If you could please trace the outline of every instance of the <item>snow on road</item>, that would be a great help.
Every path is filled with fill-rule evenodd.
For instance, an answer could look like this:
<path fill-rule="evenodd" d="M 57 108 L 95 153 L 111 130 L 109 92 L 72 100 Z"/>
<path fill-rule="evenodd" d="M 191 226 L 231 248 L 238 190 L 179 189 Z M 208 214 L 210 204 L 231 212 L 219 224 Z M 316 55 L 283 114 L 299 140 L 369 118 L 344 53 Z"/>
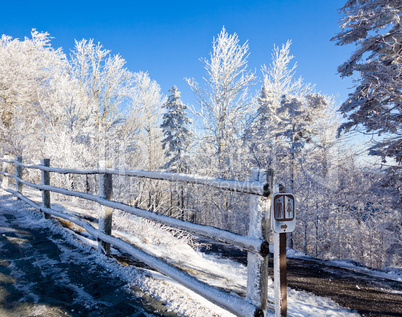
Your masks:
<path fill-rule="evenodd" d="M 212 316 L 231 317 L 233 315 L 218 307 L 170 279 L 157 272 L 132 266 L 124 266 L 103 255 L 93 251 L 94 242 L 87 238 L 81 237 L 77 240 L 77 235 L 71 231 L 63 229 L 59 224 L 52 220 L 45 219 L 31 208 L 2 192 L 0 198 L 0 207 L 13 213 L 17 218 L 21 226 L 40 227 L 46 227 L 62 235 L 66 241 L 74 246 L 71 250 L 64 250 L 66 257 L 70 252 L 73 257 L 74 248 L 91 252 L 91 260 L 80 259 L 90 265 L 92 260 L 101 265 L 113 276 L 118 276 L 127 283 L 127 290 L 132 286 L 138 287 L 144 292 L 163 302 L 168 309 L 182 316 L 201 317 Z M 120 233 L 140 246 L 145 250 L 161 257 L 170 262 L 174 262 L 191 274 L 196 276 L 203 281 L 239 294 L 245 294 L 247 272 L 245 266 L 236 262 L 226 259 L 218 258 L 212 255 L 206 255 L 187 246 L 183 247 L 183 243 L 170 241 L 169 247 L 161 243 L 151 244 L 138 237 L 126 232 L 121 228 Z M 340 306 L 328 298 L 319 297 L 310 293 L 288 289 L 288 316 L 309 316 L 313 317 L 332 316 L 359 316 L 358 314 Z M 90 303 L 90 298 L 76 290 L 81 298 L 76 300 L 85 300 L 87 305 L 96 307 L 96 303 Z M 45 259 L 38 258 L 34 261 L 42 261 L 39 265 L 51 267 L 50 260 L 47 264 Z M 269 283 L 269 298 L 273 299 L 273 284 L 270 278 Z M 2 232 L 11 229 L 2 227 Z M 115 249 L 113 252 L 118 253 Z"/>

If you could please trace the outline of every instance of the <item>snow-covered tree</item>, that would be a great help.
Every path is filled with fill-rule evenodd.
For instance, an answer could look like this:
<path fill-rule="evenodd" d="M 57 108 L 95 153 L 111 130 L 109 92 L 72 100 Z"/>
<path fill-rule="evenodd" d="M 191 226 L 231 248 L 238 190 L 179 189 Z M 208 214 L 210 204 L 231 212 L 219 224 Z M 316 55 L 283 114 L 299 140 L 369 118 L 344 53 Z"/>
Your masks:
<path fill-rule="evenodd" d="M 94 149 L 102 159 L 111 159 L 113 152 L 113 146 L 118 138 L 120 130 L 118 128 L 122 122 L 121 112 L 126 107 L 132 104 L 133 100 L 134 78 L 134 73 L 129 72 L 124 66 L 126 61 L 119 55 L 110 56 L 110 51 L 103 48 L 101 44 L 94 44 L 92 40 L 83 40 L 76 42 L 70 58 L 71 72 L 73 78 L 78 81 L 80 88 L 80 94 L 85 101 L 85 106 L 89 109 L 93 119 L 94 128 L 95 126 L 93 137 L 97 139 Z"/>
<path fill-rule="evenodd" d="M 277 136 L 284 137 L 285 141 L 288 145 L 290 162 L 290 192 L 294 193 L 294 174 L 296 154 L 303 148 L 305 143 L 310 141 L 311 137 L 311 132 L 308 125 L 310 119 L 307 112 L 304 108 L 304 101 L 301 97 L 297 97 L 290 95 L 283 95 L 281 102 L 281 106 L 278 108 L 277 113 L 280 118 L 278 125 L 278 129 Z"/>
<path fill-rule="evenodd" d="M 303 83 L 303 79 L 300 77 L 296 79 L 294 78 L 297 65 L 296 61 L 293 65 L 291 63 L 294 58 L 294 56 L 290 54 L 291 41 L 289 40 L 284 44 L 282 44 L 281 48 L 275 45 L 271 54 L 271 63 L 269 66 L 263 65 L 261 69 L 263 76 L 263 80 L 264 86 L 268 94 L 272 96 L 271 98 L 275 100 L 276 104 L 275 109 L 279 107 L 280 99 L 282 95 L 289 94 L 299 96 L 308 94 L 312 90 L 312 85 Z"/>
<path fill-rule="evenodd" d="M 184 172 L 188 171 L 188 164 L 186 161 L 186 154 L 189 143 L 190 144 L 192 135 L 187 126 L 191 124 L 191 120 L 187 117 L 185 112 L 188 107 L 180 100 L 180 93 L 175 85 L 169 91 L 171 93 L 163 107 L 167 109 L 167 111 L 163 116 L 163 121 L 161 125 L 164 137 L 162 141 L 162 147 L 165 151 L 165 155 L 169 160 L 163 167 L 174 172 Z"/>
<path fill-rule="evenodd" d="M 54 75 L 54 80 L 49 83 L 51 93 L 41 96 L 40 100 L 40 104 L 43 111 L 43 118 L 46 122 L 46 127 L 43 132 L 46 136 L 44 151 L 44 155 L 60 166 L 69 167 L 79 167 L 83 168 L 97 163 L 97 157 L 93 150 L 96 146 L 94 135 L 97 130 L 95 129 L 93 110 L 90 104 L 90 99 L 88 95 L 82 93 L 79 82 L 70 72 L 68 61 L 65 66 L 59 73 Z"/>
<path fill-rule="evenodd" d="M 136 108 L 141 109 L 142 115 L 142 126 L 140 135 L 138 136 L 140 140 L 141 146 L 145 155 L 143 165 L 142 167 L 151 170 L 159 168 L 162 164 L 164 160 L 164 157 L 161 145 L 162 132 L 160 126 L 162 111 L 162 106 L 164 102 L 164 98 L 159 85 L 156 81 L 151 79 L 148 73 L 140 72 L 135 74 L 135 91 L 134 104 Z"/>
<path fill-rule="evenodd" d="M 251 107 L 251 100 L 249 97 L 248 88 L 254 84 L 255 76 L 253 72 L 247 69 L 248 47 L 247 43 L 241 45 L 236 33 L 230 36 L 224 27 L 216 39 L 214 37 L 212 51 L 209 59 L 203 59 L 208 76 L 205 80 L 206 84 L 206 88 L 200 88 L 197 82 L 192 79 L 186 79 L 192 89 L 198 101 L 199 109 L 194 112 L 205 131 L 205 139 L 214 149 L 215 162 L 221 177 L 226 171 L 231 169 L 229 157 L 231 149 L 244 130 L 246 119 L 253 109 Z"/>
<path fill-rule="evenodd" d="M 161 126 L 164 137 L 162 141 L 162 147 L 165 151 L 165 155 L 168 160 L 162 168 L 172 172 L 181 173 L 189 173 L 190 169 L 190 163 L 189 159 L 188 148 L 191 142 L 192 134 L 189 129 L 191 121 L 186 115 L 187 106 L 180 100 L 180 93 L 175 85 L 168 91 L 171 93 L 162 107 L 166 109 Z M 170 198 L 170 207 L 169 214 L 177 216 L 184 220 L 185 214 L 184 206 L 185 194 L 185 190 L 183 184 L 178 184 L 178 187 L 171 183 L 170 188 L 171 193 Z"/>
<path fill-rule="evenodd" d="M 340 12 L 343 16 L 340 21 L 340 26 L 344 30 L 331 39 L 338 45 L 356 44 L 357 48 L 348 61 L 338 67 L 338 71 L 342 77 L 350 76 L 355 73 L 360 75 L 354 90 L 340 108 L 341 111 L 349 120 L 343 124 L 340 129 L 346 132 L 353 128 L 362 126 L 365 133 L 381 136 L 379 140 L 371 149 L 370 154 L 381 156 L 385 162 L 387 157 L 395 160 L 400 170 L 402 162 L 402 57 L 402 35 L 401 20 L 402 8 L 400 0 L 348 0 Z"/>
<path fill-rule="evenodd" d="M 304 84 L 302 78 L 294 79 L 297 63 L 291 64 L 294 56 L 290 54 L 291 41 L 288 41 L 280 47 L 274 46 L 271 56 L 271 63 L 269 66 L 263 65 L 261 69 L 263 76 L 263 84 L 260 94 L 257 99 L 259 107 L 253 116 L 245 135 L 246 143 L 251 153 L 251 159 L 255 165 L 266 168 L 271 167 L 277 170 L 280 169 L 280 157 L 283 157 L 282 139 L 278 133 L 278 125 L 281 120 L 277 112 L 281 105 L 282 96 L 287 95 L 292 95 L 298 97 L 303 97 L 311 92 L 312 86 L 308 84 Z"/>
<path fill-rule="evenodd" d="M 50 45 L 50 38 L 48 33 L 37 32 L 34 28 L 31 33 L 31 38 L 26 38 L 22 41 L 18 39 L 13 39 L 9 36 L 2 35 L 0 41 L 0 140 L 4 151 L 14 155 L 24 154 L 26 149 L 30 147 L 31 155 L 38 153 L 43 149 L 44 133 L 39 133 L 46 125 L 39 100 L 41 97 L 50 93 L 50 84 L 65 58 L 61 50 L 54 50 Z"/>
<path fill-rule="evenodd" d="M 162 112 L 165 99 L 161 93 L 161 89 L 158 83 L 150 78 L 149 74 L 145 72 L 137 72 L 134 77 L 133 107 L 138 110 L 139 119 L 141 123 L 139 132 L 136 136 L 136 140 L 139 150 L 132 165 L 142 169 L 151 170 L 155 170 L 160 168 L 164 164 L 165 160 L 161 142 L 162 138 L 162 130 L 160 127 L 162 116 Z M 141 186 L 143 186 L 139 197 L 136 204 L 148 209 L 159 211 L 160 205 L 162 198 L 162 189 L 157 182 L 148 182 L 144 181 Z"/>
<path fill-rule="evenodd" d="M 288 165 L 285 170 L 289 172 L 289 177 L 282 175 L 288 191 L 294 193 L 298 196 L 304 194 L 299 192 L 300 188 L 304 189 L 302 184 L 304 183 L 302 175 L 297 175 L 303 158 L 309 160 L 306 165 L 315 167 L 313 174 L 316 179 L 325 179 L 328 173 L 328 169 L 331 163 L 328 157 L 329 153 L 330 144 L 324 136 L 323 123 L 326 123 L 325 116 L 332 105 L 329 98 L 317 93 L 304 96 L 283 95 L 280 106 L 277 110 L 278 123 L 276 129 L 276 137 L 280 138 L 282 152 L 275 154 L 285 156 L 279 158 L 284 166 Z M 316 151 L 315 146 L 306 146 L 315 140 L 315 145 L 321 147 L 320 155 L 315 157 L 308 152 Z M 289 241 L 292 248 L 293 238 L 291 235 Z M 325 187 L 323 183 L 314 185 L 319 185 Z M 323 192 L 327 189 L 323 188 Z"/>
<path fill-rule="evenodd" d="M 273 168 L 273 163 L 276 152 L 276 145 L 274 133 L 277 123 L 276 107 L 275 98 L 267 92 L 267 89 L 264 84 L 261 89 L 260 94 L 257 98 L 258 108 L 255 115 L 251 118 L 250 123 L 244 134 L 244 140 L 249 152 L 250 160 L 254 166 L 262 168 Z"/>

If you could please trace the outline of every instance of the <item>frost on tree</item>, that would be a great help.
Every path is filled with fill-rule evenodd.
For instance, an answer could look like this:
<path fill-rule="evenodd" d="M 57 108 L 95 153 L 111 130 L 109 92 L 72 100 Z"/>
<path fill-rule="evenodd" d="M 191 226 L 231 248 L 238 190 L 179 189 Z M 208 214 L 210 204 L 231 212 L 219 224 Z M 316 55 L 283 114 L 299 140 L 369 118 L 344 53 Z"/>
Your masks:
<path fill-rule="evenodd" d="M 186 115 L 187 106 L 181 101 L 179 92 L 176 86 L 173 86 L 169 91 L 171 93 L 166 103 L 162 106 L 168 110 L 163 116 L 163 122 L 161 126 L 164 137 L 162 141 L 162 147 L 165 151 L 165 155 L 169 160 L 163 167 L 173 172 L 188 172 L 188 164 L 186 161 L 186 153 L 192 136 L 190 131 L 187 128 L 191 121 Z"/>
<path fill-rule="evenodd" d="M 279 158 L 287 155 L 287 150 L 283 148 L 283 138 L 277 135 L 281 131 L 278 125 L 281 120 L 276 111 L 281 107 L 282 96 L 286 95 L 303 96 L 309 93 L 312 87 L 308 84 L 304 84 L 302 78 L 294 79 L 297 63 L 292 63 L 294 56 L 290 54 L 291 41 L 288 41 L 280 47 L 274 46 L 271 56 L 271 63 L 269 66 L 263 65 L 261 69 L 263 76 L 263 85 L 260 93 L 257 98 L 258 108 L 251 121 L 245 133 L 245 140 L 252 155 L 253 164 L 262 167 L 271 167 L 278 171 L 283 168 Z"/>
<path fill-rule="evenodd" d="M 279 133 L 278 131 L 276 135 L 278 137 L 283 137 L 287 145 L 289 151 L 290 165 L 290 192 L 294 194 L 294 169 L 296 153 L 300 152 L 305 143 L 310 141 L 310 132 L 307 124 L 309 121 L 308 112 L 304 109 L 304 101 L 301 97 L 297 97 L 290 95 L 284 95 L 282 98 L 280 107 L 277 109 L 277 113 L 280 119 L 278 126 Z"/>
<path fill-rule="evenodd" d="M 137 135 L 138 143 L 142 153 L 139 154 L 140 161 L 144 161 L 138 165 L 141 167 L 148 170 L 154 170 L 158 168 L 162 165 L 164 160 L 161 143 L 162 131 L 160 127 L 162 111 L 161 105 L 165 102 L 165 98 L 161 93 L 161 89 L 158 83 L 150 78 L 149 74 L 145 72 L 140 72 L 135 74 L 135 86 L 133 100 L 134 108 L 141 110 L 137 113 L 141 116 L 142 124 L 139 135 Z"/>
<path fill-rule="evenodd" d="M 360 75 L 355 89 L 339 109 L 348 119 L 341 127 L 341 131 L 347 131 L 360 125 L 364 128 L 365 132 L 382 137 L 370 150 L 370 154 L 380 156 L 385 163 L 387 157 L 395 160 L 400 169 L 402 161 L 402 96 L 401 92 L 402 84 L 402 41 L 401 14 L 402 10 L 401 1 L 397 0 L 349 0 L 340 11 L 343 16 L 340 21 L 340 26 L 344 30 L 331 39 L 338 45 L 355 44 L 357 48 L 348 61 L 338 67 L 338 71 L 342 77 L 349 76 L 356 74 Z"/>
<path fill-rule="evenodd" d="M 239 140 L 239 136 L 243 133 L 248 116 L 252 113 L 252 102 L 248 90 L 255 83 L 255 76 L 253 72 L 248 70 L 247 60 L 248 58 L 248 44 L 244 43 L 242 46 L 236 33 L 229 35 L 224 27 L 217 37 L 213 41 L 213 48 L 209 59 L 203 59 L 207 73 L 205 80 L 205 88 L 200 87 L 198 83 L 192 79 L 186 79 L 195 95 L 200 108 L 194 111 L 200 126 L 205 130 L 204 139 L 212 149 L 208 159 L 212 159 L 212 164 L 216 165 L 217 170 L 216 174 L 222 177 L 228 177 L 231 172 L 233 178 L 233 161 L 229 158 L 235 154 L 236 145 Z"/>
<path fill-rule="evenodd" d="M 133 101 L 133 90 L 135 86 L 134 77 L 136 75 L 124 67 L 126 62 L 120 55 L 111 55 L 109 50 L 104 49 L 100 43 L 94 44 L 92 39 L 88 41 L 84 39 L 76 42 L 70 58 L 70 71 L 74 80 L 79 83 L 80 95 L 87 111 L 89 111 L 93 129 L 88 134 L 92 144 L 86 143 L 91 148 L 95 151 L 94 156 L 97 155 L 102 159 L 111 159 L 113 154 L 117 149 L 117 144 L 116 140 L 123 140 L 129 128 L 125 124 L 131 120 L 123 115 L 122 109 L 127 108 L 131 109 Z"/>
<path fill-rule="evenodd" d="M 49 34 L 40 32 L 33 29 L 31 33 L 31 38 L 26 37 L 23 41 L 2 34 L 0 40 L 0 139 L 2 150 L 13 155 L 20 155 L 26 152 L 38 153 L 38 147 L 32 146 L 43 140 L 43 136 L 34 132 L 44 127 L 42 112 L 39 106 L 40 99 L 50 93 L 51 89 L 50 85 L 65 57 L 60 49 L 56 50 L 51 48 Z"/>

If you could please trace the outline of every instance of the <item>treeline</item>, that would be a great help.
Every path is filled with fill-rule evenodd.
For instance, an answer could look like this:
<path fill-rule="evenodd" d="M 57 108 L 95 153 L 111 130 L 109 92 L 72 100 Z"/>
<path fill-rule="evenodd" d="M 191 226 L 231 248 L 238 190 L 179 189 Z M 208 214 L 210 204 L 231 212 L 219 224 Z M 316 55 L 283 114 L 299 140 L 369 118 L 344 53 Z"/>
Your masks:
<path fill-rule="evenodd" d="M 165 97 L 158 84 L 146 73 L 126 70 L 124 59 L 90 40 L 77 41 L 69 57 L 60 49 L 52 48 L 49 35 L 33 30 L 32 37 L 22 41 L 3 35 L 0 42 L 0 130 L 1 154 L 20 155 L 27 161 L 48 157 L 55 166 L 77 168 L 95 168 L 100 160 L 110 160 L 115 168 L 155 170 L 206 175 L 220 178 L 245 179 L 249 177 L 251 168 L 274 168 L 276 183 L 281 183 L 297 197 L 297 228 L 291 240 L 294 248 L 322 258 L 351 258 L 375 267 L 401 265 L 401 248 L 399 194 L 393 179 L 373 166 L 362 167 L 357 151 L 350 147 L 347 138 L 337 136 L 341 122 L 335 111 L 333 98 L 315 92 L 313 86 L 295 78 L 296 65 L 290 52 L 290 42 L 273 49 L 270 65 L 261 67 L 262 78 L 247 68 L 248 44 L 241 44 L 236 34 L 229 35 L 224 28 L 214 40 L 210 57 L 203 60 L 206 72 L 205 81 L 201 86 L 195 79 L 186 79 L 194 93 L 198 104 L 187 106 L 181 100 L 179 89 L 174 85 Z M 248 230 L 248 196 L 211 190 L 205 187 L 117 177 L 114 196 L 127 203 L 180 218 L 244 233 Z M 96 193 L 96 180 L 78 176 L 57 178 L 53 180 L 59 186 Z M 38 175 L 25 175 L 34 179 Z M 259 87 L 256 95 L 252 90 Z"/>

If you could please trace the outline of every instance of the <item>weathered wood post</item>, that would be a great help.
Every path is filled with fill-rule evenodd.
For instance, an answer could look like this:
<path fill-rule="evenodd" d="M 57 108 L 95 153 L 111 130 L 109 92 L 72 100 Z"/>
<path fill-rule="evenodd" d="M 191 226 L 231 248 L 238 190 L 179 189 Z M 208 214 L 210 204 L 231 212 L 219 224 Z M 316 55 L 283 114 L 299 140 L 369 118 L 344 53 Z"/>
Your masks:
<path fill-rule="evenodd" d="M 274 232 L 274 279 L 275 283 L 274 288 L 275 314 L 276 317 L 287 317 L 287 277 L 286 240 L 286 233 L 278 233 Z M 286 192 L 286 188 L 282 185 L 276 185 L 274 188 L 274 193 L 282 193 Z"/>
<path fill-rule="evenodd" d="M 281 316 L 287 316 L 287 261 L 286 248 L 287 244 L 286 237 L 287 233 L 280 233 L 279 235 L 280 261 L 280 282 L 281 304 Z"/>
<path fill-rule="evenodd" d="M 250 209 L 249 236 L 264 240 L 264 243 L 261 247 L 260 254 L 249 252 L 247 256 L 248 263 L 247 266 L 248 273 L 247 286 L 247 298 L 261 308 L 261 311 L 257 311 L 255 316 L 265 316 L 266 314 L 268 295 L 268 260 L 269 246 L 268 242 L 269 234 L 269 223 L 271 199 L 271 193 L 273 174 L 273 170 L 263 170 L 253 169 L 251 180 L 262 183 L 268 183 L 268 187 L 266 190 L 266 197 L 255 195 L 251 195 L 250 200 Z"/>
<path fill-rule="evenodd" d="M 264 270 L 262 275 L 265 279 L 262 285 L 265 287 L 261 287 L 262 291 L 261 296 L 261 303 L 264 303 L 264 311 L 265 313 L 267 308 L 268 294 L 268 280 L 269 272 L 268 274 L 269 264 L 269 257 L 268 259 L 269 251 L 269 240 L 271 229 L 270 219 L 271 215 L 271 210 L 273 190 L 274 169 L 268 169 L 268 171 L 260 173 L 259 177 L 260 182 L 267 182 L 268 187 L 265 190 L 266 204 L 265 211 L 265 215 L 262 228 L 263 236 L 264 241 L 266 241 L 266 249 L 264 258 L 263 269 Z"/>
<path fill-rule="evenodd" d="M 51 208 L 50 191 L 46 190 L 42 190 L 42 206 L 46 208 Z M 46 185 L 50 186 L 50 173 L 49 171 L 41 170 L 41 177 L 42 185 Z M 41 159 L 41 165 L 46 167 L 50 167 L 50 159 Z M 50 215 L 45 212 L 44 213 L 45 218 L 50 218 Z"/>
<path fill-rule="evenodd" d="M 8 189 L 9 181 L 9 179 L 5 174 L 10 172 L 11 168 L 11 164 L 7 162 L 3 162 L 3 173 L 2 186 L 4 189 Z M 11 161 L 12 159 L 13 158 L 9 155 L 5 155 L 4 158 L 6 160 Z"/>
<path fill-rule="evenodd" d="M 112 199 L 113 191 L 112 174 L 104 172 L 106 173 L 99 174 L 99 196 L 104 199 L 110 200 Z M 107 207 L 101 205 L 99 220 L 99 230 L 103 233 L 110 235 L 112 230 L 112 220 L 113 208 Z M 100 240 L 98 240 L 98 251 L 103 252 L 107 255 L 110 255 L 110 244 Z M 102 170 L 113 167 L 110 161 L 100 161 L 99 166 L 100 170 Z"/>
<path fill-rule="evenodd" d="M 15 167 L 16 185 L 16 191 L 21 194 L 22 194 L 22 183 L 17 179 L 22 179 L 22 166 L 17 163 L 22 163 L 22 156 L 18 156 L 15 158 L 16 164 L 15 162 Z M 17 199 L 19 199 L 18 197 Z"/>

